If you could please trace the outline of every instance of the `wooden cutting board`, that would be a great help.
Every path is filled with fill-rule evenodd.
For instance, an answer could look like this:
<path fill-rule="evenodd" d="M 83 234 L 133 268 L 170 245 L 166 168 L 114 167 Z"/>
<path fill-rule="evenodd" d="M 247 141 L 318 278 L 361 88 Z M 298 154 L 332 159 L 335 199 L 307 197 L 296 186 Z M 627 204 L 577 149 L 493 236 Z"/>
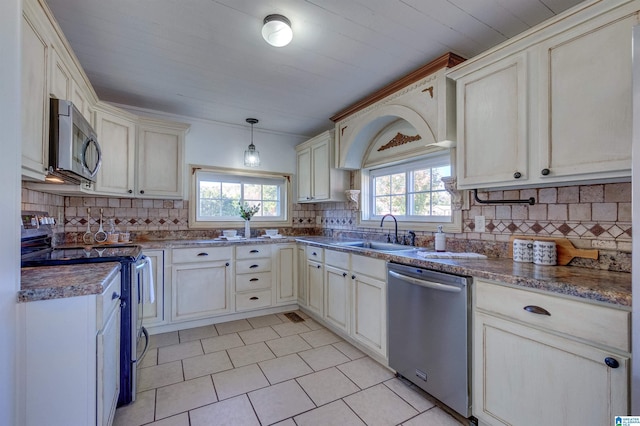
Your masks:
<path fill-rule="evenodd" d="M 517 239 L 545 241 L 553 241 L 556 243 L 557 255 L 557 265 L 567 265 L 574 257 L 578 257 L 590 259 L 598 259 L 598 250 L 592 249 L 581 249 L 575 248 L 569 240 L 565 238 L 545 237 L 528 236 L 523 235 L 523 236 L 510 236 L 509 253 L 509 257 L 513 258 L 513 241 Z"/>

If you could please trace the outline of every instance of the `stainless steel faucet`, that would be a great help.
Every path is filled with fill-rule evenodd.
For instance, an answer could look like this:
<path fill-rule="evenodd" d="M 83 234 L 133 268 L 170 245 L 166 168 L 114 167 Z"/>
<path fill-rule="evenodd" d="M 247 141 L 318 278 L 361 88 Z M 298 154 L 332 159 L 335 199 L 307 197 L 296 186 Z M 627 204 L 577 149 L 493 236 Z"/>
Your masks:
<path fill-rule="evenodd" d="M 395 226 L 395 230 L 394 243 L 397 244 L 399 243 L 398 236 L 398 229 L 397 220 L 394 215 L 390 214 L 386 214 L 382 217 L 380 225 L 381 228 L 385 219 L 385 218 L 390 217 L 394 220 Z"/>

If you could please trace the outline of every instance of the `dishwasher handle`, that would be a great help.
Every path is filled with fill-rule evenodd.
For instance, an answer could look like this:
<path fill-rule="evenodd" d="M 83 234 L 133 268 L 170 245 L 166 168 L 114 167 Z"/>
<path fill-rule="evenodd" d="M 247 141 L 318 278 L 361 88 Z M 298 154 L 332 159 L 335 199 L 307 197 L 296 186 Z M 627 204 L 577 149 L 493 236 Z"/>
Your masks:
<path fill-rule="evenodd" d="M 395 278 L 400 279 L 413 284 L 427 288 L 443 291 L 457 293 L 461 292 L 462 290 L 460 287 L 419 279 L 405 275 L 399 273 L 394 271 L 388 271 L 389 275 Z"/>

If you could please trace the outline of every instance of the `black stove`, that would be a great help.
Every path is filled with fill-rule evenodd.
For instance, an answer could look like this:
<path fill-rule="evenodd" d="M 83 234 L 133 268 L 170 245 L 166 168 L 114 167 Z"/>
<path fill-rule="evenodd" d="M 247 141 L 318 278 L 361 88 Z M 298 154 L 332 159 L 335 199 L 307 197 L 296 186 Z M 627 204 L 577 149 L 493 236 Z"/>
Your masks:
<path fill-rule="evenodd" d="M 80 263 L 115 262 L 128 261 L 134 262 L 140 257 L 141 253 L 140 246 L 134 245 L 98 245 L 94 246 L 72 247 L 65 247 L 47 248 L 31 252 L 22 256 L 21 263 L 22 267 L 53 265 L 75 264 Z"/>

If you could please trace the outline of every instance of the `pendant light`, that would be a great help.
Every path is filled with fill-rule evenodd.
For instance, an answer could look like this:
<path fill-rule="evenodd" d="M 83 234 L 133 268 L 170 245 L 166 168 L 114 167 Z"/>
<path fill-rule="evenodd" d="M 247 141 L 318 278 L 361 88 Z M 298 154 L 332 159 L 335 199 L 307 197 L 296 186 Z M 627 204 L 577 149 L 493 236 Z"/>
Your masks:
<path fill-rule="evenodd" d="M 254 124 L 258 123 L 260 120 L 253 118 L 247 118 L 245 121 L 251 125 L 251 142 L 247 149 L 244 153 L 244 165 L 248 167 L 256 167 L 260 166 L 260 158 L 259 151 L 257 151 L 255 146 L 253 142 L 253 128 Z"/>
<path fill-rule="evenodd" d="M 264 24 L 262 30 L 262 35 L 266 42 L 275 47 L 282 47 L 287 45 L 292 41 L 293 34 L 290 21 L 285 16 L 278 14 L 272 14 L 264 17 Z"/>

